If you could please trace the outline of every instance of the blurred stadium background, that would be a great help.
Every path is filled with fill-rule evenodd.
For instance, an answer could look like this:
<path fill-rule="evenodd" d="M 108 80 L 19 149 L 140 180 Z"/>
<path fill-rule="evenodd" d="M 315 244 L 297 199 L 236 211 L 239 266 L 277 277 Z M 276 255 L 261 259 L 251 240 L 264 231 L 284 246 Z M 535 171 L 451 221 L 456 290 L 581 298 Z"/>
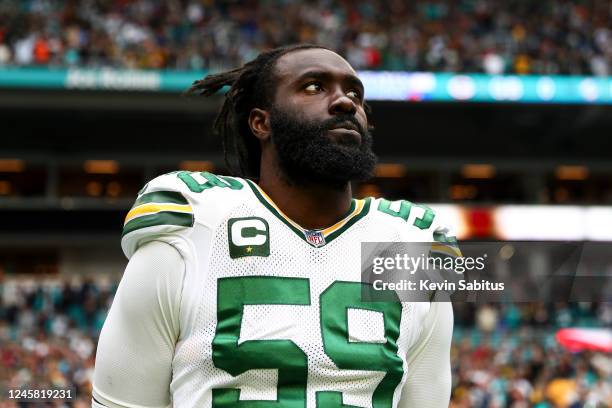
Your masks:
<path fill-rule="evenodd" d="M 337 50 L 360 71 L 373 112 L 375 148 L 381 159 L 374 180 L 354 187 L 358 196 L 381 196 L 431 204 L 455 226 L 460 240 L 561 240 L 612 243 L 612 3 L 608 0 L 534 0 L 497 2 L 492 0 L 345 1 L 83 0 L 0 0 L 0 407 L 32 406 L 8 401 L 7 389 L 74 388 L 80 396 L 68 406 L 88 406 L 96 340 L 126 262 L 119 245 L 122 221 L 143 183 L 159 174 L 178 169 L 224 173 L 221 144 L 210 131 L 221 98 L 186 102 L 179 93 L 204 74 L 241 65 L 264 49 L 294 42 L 317 42 Z M 452 353 L 454 407 L 612 407 L 612 358 L 609 350 L 567 349 L 556 341 L 557 329 L 569 327 L 612 327 L 612 296 L 607 289 L 607 302 L 555 303 L 455 304 L 456 323 Z M 525 264 L 534 268 L 552 254 L 534 250 Z M 612 263 L 598 263 L 596 274 L 612 274 Z"/>

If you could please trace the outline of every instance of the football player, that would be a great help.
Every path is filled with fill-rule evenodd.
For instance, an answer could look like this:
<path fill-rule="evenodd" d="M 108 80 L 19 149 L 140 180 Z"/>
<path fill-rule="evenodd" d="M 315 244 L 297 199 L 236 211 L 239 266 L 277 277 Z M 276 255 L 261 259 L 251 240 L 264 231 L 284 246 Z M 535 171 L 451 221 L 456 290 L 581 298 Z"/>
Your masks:
<path fill-rule="evenodd" d="M 453 320 L 450 302 L 367 302 L 362 297 L 360 249 L 362 242 L 430 242 L 447 233 L 431 209 L 404 201 L 352 197 L 351 182 L 371 178 L 376 163 L 364 99 L 363 85 L 348 62 L 331 50 L 315 45 L 298 45 L 266 51 L 242 67 L 196 81 L 188 94 L 208 96 L 228 86 L 224 103 L 214 125 L 228 149 L 237 154 L 240 178 L 201 172 L 178 171 L 155 178 L 143 188 L 125 221 L 121 245 L 129 261 L 98 342 L 92 401 L 94 407 L 299 408 L 435 408 L 448 406 L 451 386 L 449 353 Z"/>

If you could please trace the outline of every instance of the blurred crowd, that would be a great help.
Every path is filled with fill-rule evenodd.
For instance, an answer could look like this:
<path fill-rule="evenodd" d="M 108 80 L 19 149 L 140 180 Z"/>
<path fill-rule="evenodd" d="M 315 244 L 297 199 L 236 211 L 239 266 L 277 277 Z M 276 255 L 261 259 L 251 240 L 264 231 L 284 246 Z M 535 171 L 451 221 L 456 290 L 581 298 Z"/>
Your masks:
<path fill-rule="evenodd" d="M 557 329 L 570 326 L 591 327 L 612 327 L 612 303 L 561 303 L 545 305 L 536 303 L 479 305 L 463 303 L 455 305 L 455 325 L 451 354 L 453 386 L 451 408 L 589 408 L 612 407 L 612 355 L 587 351 L 573 353 L 566 350 L 554 339 Z"/>
<path fill-rule="evenodd" d="M 64 406 L 58 401 L 50 405 L 29 403 L 18 405 L 8 399 L 8 390 L 29 389 L 68 389 L 72 391 L 71 407 L 90 407 L 91 387 L 97 339 L 117 285 L 111 281 L 77 279 L 70 281 L 47 280 L 41 281 L 28 279 L 0 281 L 0 408 L 48 406 Z"/>
<path fill-rule="evenodd" d="M 290 43 L 309 42 L 328 46 L 344 55 L 356 69 L 378 70 L 441 71 L 461 72 L 610 75 L 612 70 L 612 6 L 609 0 L 415 0 L 264 0 L 226 1 L 198 0 L 1 0 L 0 5 L 0 65 L 68 67 L 72 66 L 168 69 L 222 69 L 236 66 L 250 60 L 263 50 Z"/>
<path fill-rule="evenodd" d="M 532 406 L 539 408 L 568 407 L 612 407 L 612 357 L 608 354 L 589 352 L 570 353 L 557 344 L 554 335 L 557 328 L 572 326 L 612 326 L 612 303 L 490 305 L 462 304 L 455 304 L 455 326 L 452 350 L 453 390 L 451 407 L 456 408 L 520 408 Z M 69 406 L 80 407 L 89 404 L 97 338 L 117 286 L 116 281 L 97 279 L 74 279 L 68 281 L 29 279 L 0 281 L 0 394 L 6 396 L 9 389 L 73 389 L 76 397 Z M 18 407 L 15 403 L 0 402 L 1 408 Z"/>

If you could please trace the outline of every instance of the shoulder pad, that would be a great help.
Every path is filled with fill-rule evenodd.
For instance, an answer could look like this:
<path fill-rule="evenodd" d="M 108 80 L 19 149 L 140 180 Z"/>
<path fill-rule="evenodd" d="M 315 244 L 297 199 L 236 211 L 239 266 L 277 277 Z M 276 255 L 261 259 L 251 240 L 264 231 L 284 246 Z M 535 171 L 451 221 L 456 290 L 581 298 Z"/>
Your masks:
<path fill-rule="evenodd" d="M 122 238 L 122 247 L 126 256 L 130 257 L 142 243 L 173 234 L 184 233 L 194 225 L 195 217 L 193 208 L 186 196 L 181 190 L 179 186 L 169 174 L 160 176 L 149 182 L 140 192 L 131 209 L 126 216 L 123 227 Z"/>
<path fill-rule="evenodd" d="M 382 215 L 389 221 L 393 220 L 405 226 L 400 228 L 405 232 L 404 236 L 406 240 L 422 240 L 422 242 L 433 242 L 432 248 L 433 252 L 457 257 L 461 255 L 455 236 L 440 218 L 439 214 L 428 206 L 420 204 L 416 204 L 406 200 L 389 201 L 383 198 L 379 198 L 373 203 L 375 212 L 376 211 Z"/>
<path fill-rule="evenodd" d="M 416 204 L 406 200 L 402 200 L 390 201 L 383 198 L 378 198 L 373 204 L 375 211 L 386 216 L 384 217 L 390 220 L 393 219 L 408 226 L 408 230 L 423 231 L 430 229 L 435 219 L 435 213 L 428 207 L 424 205 Z"/>
<path fill-rule="evenodd" d="M 130 256 L 140 245 L 148 240 L 164 240 L 171 235 L 175 237 L 189 235 L 195 223 L 202 224 L 214 228 L 217 223 L 231 207 L 226 203 L 237 203 L 236 194 L 238 190 L 247 191 L 246 182 L 238 178 L 223 176 L 218 176 L 208 172 L 175 171 L 157 177 L 145 185 L 125 219 L 122 238 L 122 246 L 126 255 Z"/>

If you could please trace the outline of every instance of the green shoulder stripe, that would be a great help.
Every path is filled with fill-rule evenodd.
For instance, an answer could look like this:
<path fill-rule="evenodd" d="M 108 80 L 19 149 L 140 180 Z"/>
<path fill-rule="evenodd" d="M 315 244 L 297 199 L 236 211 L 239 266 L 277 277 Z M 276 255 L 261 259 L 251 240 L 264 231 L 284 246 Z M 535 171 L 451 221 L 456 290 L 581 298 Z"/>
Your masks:
<path fill-rule="evenodd" d="M 154 191 L 156 192 L 147 193 L 140 196 L 135 202 L 133 206 L 134 207 L 144 204 L 151 203 L 161 203 L 184 204 L 188 204 L 187 200 L 181 193 L 173 191 Z"/>
<path fill-rule="evenodd" d="M 133 231 L 148 227 L 170 225 L 175 226 L 190 227 L 194 225 L 194 215 L 190 213 L 170 212 L 163 211 L 135 218 L 124 225 L 122 236 L 126 235 Z"/>
<path fill-rule="evenodd" d="M 452 236 L 448 236 L 444 233 L 435 231 L 433 234 L 433 238 L 435 242 L 441 243 L 448 244 L 452 246 L 457 246 L 457 241 L 456 237 Z"/>

